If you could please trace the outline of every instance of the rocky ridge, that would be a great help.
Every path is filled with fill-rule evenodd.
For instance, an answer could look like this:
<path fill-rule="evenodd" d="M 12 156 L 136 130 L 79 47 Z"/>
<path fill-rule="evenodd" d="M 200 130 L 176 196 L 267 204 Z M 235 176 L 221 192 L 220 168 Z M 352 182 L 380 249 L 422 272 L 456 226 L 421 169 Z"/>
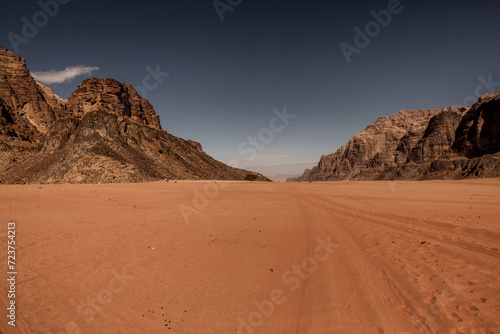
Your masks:
<path fill-rule="evenodd" d="M 129 117 L 132 121 L 152 127 L 156 129 L 161 129 L 160 120 L 153 107 L 148 100 L 142 98 L 132 86 L 121 83 L 113 79 L 100 79 L 93 78 L 84 81 L 70 97 L 67 103 L 67 111 L 70 116 L 77 118 L 82 118 L 86 113 L 94 111 L 105 111 L 113 114 L 117 116 L 124 116 Z"/>
<path fill-rule="evenodd" d="M 139 182 L 169 179 L 269 180 L 260 174 L 227 166 L 206 154 L 199 143 L 175 137 L 161 128 L 160 121 L 152 105 L 131 86 L 112 79 L 88 79 L 83 82 L 68 100 L 63 100 L 42 84 L 37 83 L 30 74 L 24 59 L 0 45 L 0 183 L 87 183 L 110 182 Z"/>
<path fill-rule="evenodd" d="M 500 94 L 489 94 L 479 98 L 478 102 L 471 107 L 451 107 L 440 110 L 423 110 L 401 111 L 389 117 L 381 117 L 363 131 L 354 136 L 348 143 L 333 153 L 322 156 L 317 166 L 311 169 L 306 169 L 301 177 L 289 179 L 289 181 L 352 180 L 389 180 L 454 179 L 468 177 L 500 177 Z"/>
<path fill-rule="evenodd" d="M 0 134 L 21 139 L 30 141 L 38 139 L 40 134 L 44 133 L 56 118 L 56 113 L 59 111 L 55 105 L 51 106 L 46 98 L 48 91 L 37 83 L 31 76 L 26 66 L 24 59 L 17 55 L 7 51 L 6 47 L 0 46 L 0 126 Z"/>

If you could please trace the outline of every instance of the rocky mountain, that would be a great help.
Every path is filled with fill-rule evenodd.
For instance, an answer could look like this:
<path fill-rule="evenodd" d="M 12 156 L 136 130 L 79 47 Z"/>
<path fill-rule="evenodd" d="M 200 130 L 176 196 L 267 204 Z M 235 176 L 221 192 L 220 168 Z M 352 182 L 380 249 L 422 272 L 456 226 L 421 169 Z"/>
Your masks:
<path fill-rule="evenodd" d="M 132 86 L 121 83 L 113 79 L 94 79 L 85 80 L 69 98 L 67 104 L 67 113 L 73 117 L 80 118 L 88 112 L 97 111 L 104 111 L 119 116 L 126 116 L 133 122 L 147 125 L 156 129 L 161 129 L 160 120 L 158 116 L 149 101 L 141 97 Z"/>
<path fill-rule="evenodd" d="M 133 87 L 111 79 L 90 79 L 83 82 L 68 100 L 63 100 L 46 87 L 36 82 L 31 76 L 23 58 L 0 46 L 0 183 L 87 183 L 110 182 L 140 182 L 169 179 L 268 180 L 260 174 L 230 167 L 212 158 L 203 151 L 201 144 L 173 136 L 161 128 L 159 117 L 149 102 L 140 96 Z"/>
<path fill-rule="evenodd" d="M 26 67 L 24 59 L 17 55 L 7 51 L 6 47 L 0 46 L 0 107 L 1 111 L 0 122 L 1 127 L 0 134 L 25 140 L 29 140 L 38 139 L 40 134 L 46 132 L 48 128 L 56 118 L 57 108 L 55 104 L 51 106 L 45 97 L 48 92 L 45 87 L 38 85 L 32 77 Z"/>
<path fill-rule="evenodd" d="M 500 177 L 500 93 L 482 96 L 472 107 L 452 107 L 441 110 L 423 110 L 401 111 L 389 117 L 381 117 L 363 131 L 354 136 L 347 144 L 333 153 L 322 156 L 317 166 L 311 169 L 307 169 L 301 177 L 287 180 L 290 181 L 337 180 L 386 180 L 405 179 L 409 180 L 432 179 L 452 179 L 468 177 Z"/>

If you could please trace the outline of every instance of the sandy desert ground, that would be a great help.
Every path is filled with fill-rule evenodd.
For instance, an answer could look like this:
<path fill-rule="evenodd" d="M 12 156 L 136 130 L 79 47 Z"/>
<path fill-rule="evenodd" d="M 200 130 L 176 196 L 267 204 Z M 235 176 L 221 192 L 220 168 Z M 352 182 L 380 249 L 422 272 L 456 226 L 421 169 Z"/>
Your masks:
<path fill-rule="evenodd" d="M 331 183 L 163 182 L 141 184 L 0 186 L 0 248 L 3 255 L 1 270 L 7 278 L 7 223 L 16 220 L 16 328 L 7 325 L 8 284 L 5 279 L 0 280 L 1 333 L 329 333 L 500 333 L 500 179 L 483 180 L 411 182 L 341 182 Z"/>

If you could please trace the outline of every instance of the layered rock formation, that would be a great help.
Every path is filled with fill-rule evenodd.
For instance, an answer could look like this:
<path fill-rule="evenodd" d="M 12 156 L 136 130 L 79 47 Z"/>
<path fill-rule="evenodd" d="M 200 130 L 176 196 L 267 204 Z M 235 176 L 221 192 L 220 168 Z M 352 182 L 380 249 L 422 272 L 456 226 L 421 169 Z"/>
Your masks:
<path fill-rule="evenodd" d="M 457 130 L 457 138 L 453 145 L 454 149 L 462 153 L 467 157 L 471 158 L 478 157 L 488 154 L 494 154 L 499 151 L 500 143 L 500 94 L 491 94 L 481 97 L 478 101 L 463 118 L 460 125 Z"/>
<path fill-rule="evenodd" d="M 127 116 L 134 122 L 150 126 L 157 129 L 161 129 L 160 120 L 149 101 L 141 97 L 132 86 L 121 83 L 113 79 L 94 79 L 85 80 L 71 96 L 68 100 L 67 107 L 67 111 L 72 117 L 81 118 L 84 114 L 94 111 L 105 111 L 120 116 Z"/>
<path fill-rule="evenodd" d="M 302 176 L 288 181 L 337 180 L 368 180 L 419 179 L 452 179 L 472 176 L 481 177 L 500 177 L 500 94 L 482 96 L 473 107 L 452 107 L 441 110 L 426 110 L 402 111 L 389 117 L 381 117 L 335 152 L 321 157 L 317 166 L 312 169 L 307 169 Z"/>
<path fill-rule="evenodd" d="M 1 124 L 0 134 L 30 141 L 38 139 L 40 134 L 46 132 L 48 128 L 56 118 L 55 114 L 58 110 L 49 104 L 46 98 L 47 91 L 35 82 L 26 67 L 24 59 L 17 55 L 7 51 L 6 47 L 0 46 L 0 126 Z"/>
<path fill-rule="evenodd" d="M 0 46 L 0 183 L 86 183 L 109 182 L 139 182 L 166 179 L 204 179 L 243 180 L 247 179 L 268 180 L 260 174 L 230 167 L 215 160 L 204 152 L 200 143 L 187 141 L 169 134 L 161 128 L 159 119 L 150 103 L 139 95 L 133 87 L 111 79 L 90 79 L 83 82 L 67 101 L 60 98 L 48 88 L 35 82 L 26 67 L 24 59 Z"/>

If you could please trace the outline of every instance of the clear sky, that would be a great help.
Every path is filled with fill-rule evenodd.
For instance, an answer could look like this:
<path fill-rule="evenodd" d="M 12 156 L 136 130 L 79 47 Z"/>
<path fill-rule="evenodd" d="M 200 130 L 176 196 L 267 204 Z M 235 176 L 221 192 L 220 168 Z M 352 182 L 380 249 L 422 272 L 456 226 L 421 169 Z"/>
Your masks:
<path fill-rule="evenodd" d="M 500 91 L 500 0 L 442 1 L 407 0 L 375 1 L 280 0 L 268 1 L 230 0 L 157 0 L 128 1 L 60 0 L 24 1 L 0 1 L 0 44 L 24 57 L 29 68 L 61 97 L 67 98 L 84 79 L 91 77 L 110 77 L 132 85 L 146 96 L 160 116 L 163 129 L 177 136 L 199 141 L 206 152 L 218 160 L 261 172 L 270 177 L 282 174 L 300 174 L 304 168 L 314 166 L 321 156 L 335 151 L 380 116 L 388 116 L 402 109 L 441 108 L 452 105 L 463 105 L 479 94 Z M 284 122 L 276 114 L 282 115 L 285 107 L 288 115 Z"/>

